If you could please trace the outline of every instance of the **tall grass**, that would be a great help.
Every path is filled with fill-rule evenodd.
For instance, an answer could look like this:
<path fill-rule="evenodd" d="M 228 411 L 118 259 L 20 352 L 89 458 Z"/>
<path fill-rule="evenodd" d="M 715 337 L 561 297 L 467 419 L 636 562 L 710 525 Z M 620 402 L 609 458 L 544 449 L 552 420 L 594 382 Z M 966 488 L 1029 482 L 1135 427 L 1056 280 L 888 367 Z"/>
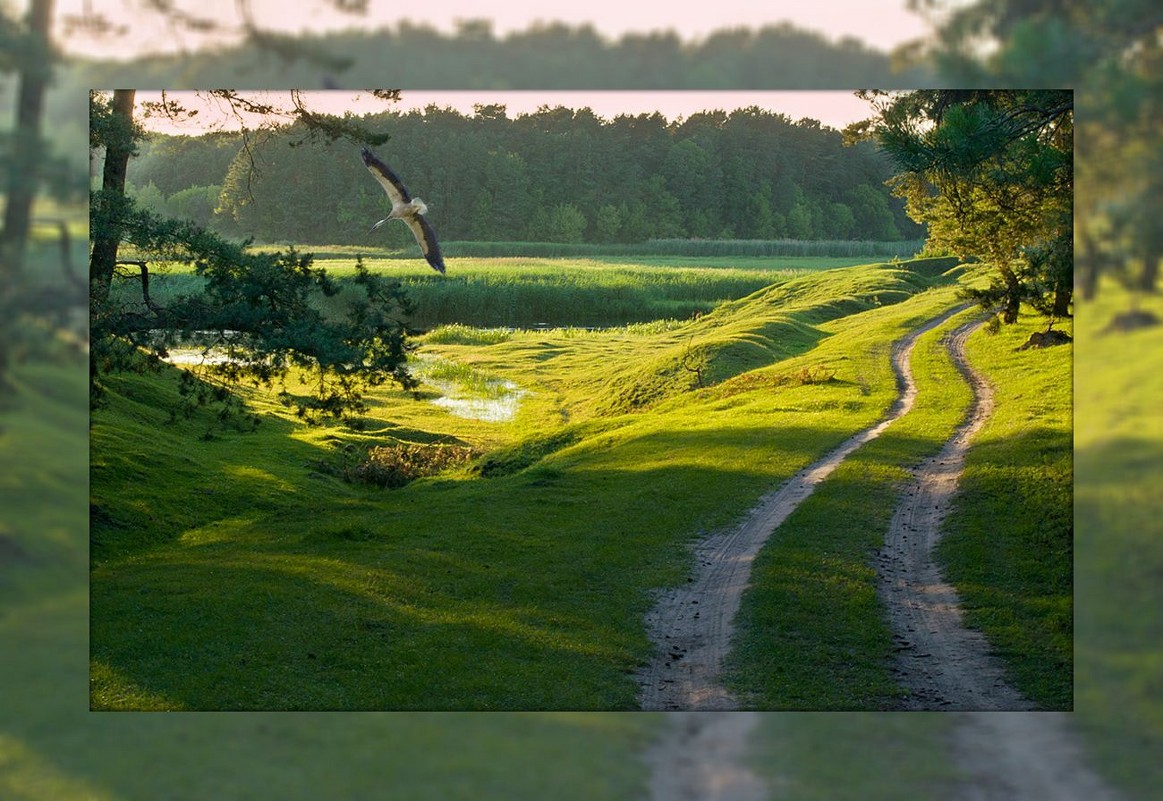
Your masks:
<path fill-rule="evenodd" d="M 450 240 L 440 243 L 444 254 L 452 258 L 579 258 L 676 256 L 698 258 L 764 257 L 817 258 L 849 258 L 866 259 L 891 258 L 908 259 L 922 251 L 924 240 L 879 241 L 865 240 L 803 240 L 785 239 L 763 240 L 675 239 L 654 239 L 638 243 L 563 243 L 532 241 L 505 241 L 501 242 Z M 304 245 L 287 241 L 256 246 L 256 250 L 273 250 L 293 244 L 301 250 L 314 253 L 320 258 L 341 258 L 369 252 L 367 246 L 345 245 Z M 392 259 L 416 259 L 416 250 L 412 246 L 382 254 Z M 377 253 L 383 253 L 378 243 L 372 243 Z"/>
<path fill-rule="evenodd" d="M 403 268 L 401 263 L 379 258 L 364 261 L 371 270 L 398 278 L 417 308 L 408 323 L 422 331 L 455 322 L 476 327 L 616 326 L 705 313 L 724 301 L 741 298 L 769 285 L 806 272 L 794 266 L 781 269 L 769 264 L 735 267 L 718 264 L 678 266 L 604 262 L 585 259 L 491 259 L 451 263 L 447 276 L 439 276 L 420 262 Z M 202 281 L 183 266 L 160 266 L 151 280 L 151 297 L 161 304 L 177 295 L 199 291 Z M 317 263 L 344 284 L 353 276 L 353 258 L 317 259 Z M 131 278 L 117 281 L 113 302 L 141 305 L 139 282 Z M 356 288 L 350 285 L 335 298 L 318 298 L 319 305 L 338 314 Z"/>
<path fill-rule="evenodd" d="M 445 254 L 451 257 L 515 257 L 570 258 L 662 256 L 712 257 L 834 257 L 857 258 L 910 258 L 923 248 L 923 241 L 812 240 L 777 239 L 773 240 L 658 239 L 640 243 L 620 244 L 530 242 L 491 242 L 451 241 L 442 244 Z"/>

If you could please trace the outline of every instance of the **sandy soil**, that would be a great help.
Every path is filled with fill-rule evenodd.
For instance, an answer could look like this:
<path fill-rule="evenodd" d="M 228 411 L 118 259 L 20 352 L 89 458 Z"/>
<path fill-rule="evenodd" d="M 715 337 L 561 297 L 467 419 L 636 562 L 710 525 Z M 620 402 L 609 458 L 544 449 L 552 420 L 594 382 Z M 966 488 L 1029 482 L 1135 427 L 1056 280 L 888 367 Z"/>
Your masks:
<path fill-rule="evenodd" d="M 766 784 L 744 764 L 748 738 L 759 721 L 757 712 L 691 712 L 687 713 L 671 713 L 665 733 L 646 755 L 652 774 L 650 793 L 651 801 L 767 801 L 770 797 Z"/>
<path fill-rule="evenodd" d="M 1124 801 L 1124 797 L 1104 782 L 1089 766 L 1083 750 L 1071 728 L 1069 713 L 1029 712 L 957 712 L 951 754 L 963 778 L 948 795 L 949 801 Z M 650 801 L 765 801 L 771 798 L 791 798 L 786 780 L 779 786 L 770 786 L 746 765 L 750 739 L 761 718 L 760 712 L 671 712 L 665 732 L 644 756 L 651 770 Z M 891 760 L 906 758 L 906 754 L 885 754 L 885 769 L 891 770 Z M 876 743 L 867 744 L 870 752 L 879 749 Z"/>
<path fill-rule="evenodd" d="M 902 707 L 917 710 L 1027 710 L 1035 707 L 1005 682 L 1003 665 L 991 654 L 989 645 L 980 632 L 963 628 L 960 601 L 954 588 L 945 582 L 931 555 L 956 491 L 969 441 L 993 411 L 993 396 L 989 383 L 964 361 L 964 340 L 983 323 L 978 321 L 959 327 L 949 337 L 946 344 L 955 363 L 974 388 L 974 401 L 965 421 L 938 454 L 914 469 L 912 481 L 893 518 L 877 562 L 880 596 L 888 612 L 898 660 L 894 670 L 901 685 L 910 692 Z"/>
<path fill-rule="evenodd" d="M 781 487 L 765 496 L 739 526 L 704 538 L 693 547 L 697 567 L 686 585 L 662 591 L 646 620 L 649 635 L 656 648 L 656 657 L 637 673 L 643 710 L 728 710 L 738 708 L 739 703 L 719 682 L 722 664 L 730 646 L 734 619 L 749 578 L 752 561 L 768 538 L 802 501 L 852 452 L 874 438 L 911 409 L 917 392 L 909 367 L 909 359 L 917 337 L 966 308 L 959 307 L 931 320 L 893 345 L 892 360 L 900 395 L 885 419 L 855 435 L 821 459 L 800 471 Z"/>
<path fill-rule="evenodd" d="M 1069 713 L 1031 712 L 962 712 L 955 731 L 954 752 L 957 765 L 964 772 L 965 780 L 953 797 L 953 801 L 1117 801 L 1123 797 L 1107 785 L 1087 764 L 1081 747 L 1069 726 Z"/>

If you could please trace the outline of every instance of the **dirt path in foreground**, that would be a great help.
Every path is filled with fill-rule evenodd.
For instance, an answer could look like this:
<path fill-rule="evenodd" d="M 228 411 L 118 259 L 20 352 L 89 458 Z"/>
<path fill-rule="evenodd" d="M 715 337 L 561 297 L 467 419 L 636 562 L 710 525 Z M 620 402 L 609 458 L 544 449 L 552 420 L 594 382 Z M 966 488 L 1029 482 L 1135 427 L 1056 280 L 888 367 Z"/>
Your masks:
<path fill-rule="evenodd" d="M 954 758 L 966 779 L 953 796 L 953 801 L 1026 801 L 1030 799 L 1053 801 L 1120 801 L 1122 796 L 1105 783 L 1087 764 L 1081 747 L 1069 724 L 1070 713 L 1057 712 L 976 712 L 961 714 L 954 735 Z"/>
<path fill-rule="evenodd" d="M 953 760 L 963 777 L 949 795 L 949 801 L 1124 801 L 1124 797 L 1090 768 L 1082 747 L 1070 725 L 1070 713 L 1026 712 L 957 712 L 953 738 Z M 671 712 L 664 732 L 644 756 L 651 770 L 650 801 L 762 801 L 793 796 L 787 778 L 782 778 L 772 787 L 746 765 L 749 742 L 764 713 L 756 712 Z M 909 758 L 906 753 L 885 754 L 884 770 L 891 770 L 892 760 Z M 879 745 L 869 741 L 867 751 L 877 753 Z"/>
<path fill-rule="evenodd" d="M 650 800 L 655 801 L 767 801 L 770 797 L 765 783 L 745 765 L 748 739 L 759 721 L 757 712 L 674 712 L 669 715 L 668 728 L 645 756 L 651 768 Z"/>
<path fill-rule="evenodd" d="M 899 683 L 910 692 L 902 708 L 916 710 L 1028 710 L 1036 708 L 1005 682 L 1003 667 L 980 632 L 963 628 L 960 601 L 955 589 L 944 581 L 931 555 L 956 491 L 970 440 L 993 411 L 993 392 L 987 381 L 967 364 L 964 353 L 965 340 L 983 323 L 979 320 L 957 328 L 945 343 L 953 360 L 973 388 L 974 402 L 966 419 L 938 454 L 914 469 L 912 482 L 892 519 L 884 547 L 877 558 L 880 596 L 888 612 L 897 654 L 896 676 Z"/>
<path fill-rule="evenodd" d="M 703 539 L 694 546 L 696 569 L 685 586 L 664 589 L 646 620 L 648 633 L 655 646 L 655 658 L 637 674 L 643 710 L 728 710 L 738 708 L 738 702 L 720 683 L 721 666 L 730 646 L 734 619 L 749 578 L 752 561 L 771 534 L 849 454 L 876 437 L 911 409 L 917 392 L 909 367 L 909 359 L 917 338 L 966 308 L 961 306 L 935 318 L 892 345 L 892 365 L 897 377 L 899 396 L 885 420 L 851 437 L 833 451 L 799 472 L 776 490 L 763 497 L 740 525 Z"/>

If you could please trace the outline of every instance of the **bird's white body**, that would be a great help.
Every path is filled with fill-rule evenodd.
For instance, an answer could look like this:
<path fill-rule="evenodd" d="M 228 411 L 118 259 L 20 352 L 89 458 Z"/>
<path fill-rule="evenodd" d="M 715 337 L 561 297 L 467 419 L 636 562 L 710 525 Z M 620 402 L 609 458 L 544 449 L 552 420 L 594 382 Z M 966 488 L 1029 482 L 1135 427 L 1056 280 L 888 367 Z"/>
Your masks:
<path fill-rule="evenodd" d="M 372 230 L 378 229 L 379 227 L 393 219 L 399 219 L 408 222 L 409 218 L 419 215 L 426 214 L 428 210 L 426 205 L 420 198 L 414 198 L 406 203 L 394 203 L 392 208 L 387 217 L 374 224 Z"/>

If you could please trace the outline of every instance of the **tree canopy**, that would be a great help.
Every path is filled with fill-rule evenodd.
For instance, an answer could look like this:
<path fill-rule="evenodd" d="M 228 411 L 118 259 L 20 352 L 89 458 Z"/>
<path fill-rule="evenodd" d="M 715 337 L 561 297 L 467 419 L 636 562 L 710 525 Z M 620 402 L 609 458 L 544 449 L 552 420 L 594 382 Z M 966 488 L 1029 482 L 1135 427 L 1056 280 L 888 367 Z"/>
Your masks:
<path fill-rule="evenodd" d="M 942 10 L 943 21 L 935 37 L 913 48 L 913 61 L 931 65 L 944 80 L 960 86 L 1011 86 L 1074 87 L 1078 109 L 1078 222 L 1076 233 L 1080 291 L 1086 296 L 1095 294 L 1100 274 L 1112 274 L 1136 291 L 1156 292 L 1163 255 L 1163 223 L 1155 211 L 1163 202 L 1163 39 L 1159 34 L 1163 21 L 1163 12 L 1155 0 L 1123 0 L 1097 3 L 1086 0 L 981 0 L 968 4 L 944 0 L 912 0 L 918 7 Z"/>
<path fill-rule="evenodd" d="M 1073 93 L 1068 90 L 920 90 L 903 94 L 865 93 L 878 110 L 877 118 L 849 127 L 849 137 L 873 136 L 900 170 L 892 181 L 895 193 L 905 198 L 910 216 L 928 226 L 928 247 L 967 258 L 976 256 L 994 268 L 996 275 L 988 289 L 968 291 L 987 309 L 998 310 L 1001 322 L 1014 323 L 1024 302 L 1047 317 L 1050 323 L 1070 315 L 1073 280 Z"/>
<path fill-rule="evenodd" d="M 931 86 L 931 70 L 920 64 L 900 72 L 888 55 L 849 37 L 835 42 L 816 32 L 783 23 L 755 28 L 723 28 L 697 42 L 685 41 L 672 32 L 629 33 L 615 40 L 605 38 L 589 25 L 574 26 L 557 22 L 534 24 L 528 28 L 498 36 L 487 19 L 464 20 L 455 31 L 446 34 L 426 24 L 402 21 L 398 25 L 327 33 L 293 39 L 265 31 L 257 38 L 248 35 L 238 47 L 112 62 L 87 61 L 78 65 L 75 80 L 86 85 L 118 85 L 131 75 L 135 84 L 179 88 L 236 85 L 241 74 L 249 85 L 283 89 L 379 86 L 387 74 L 395 84 L 414 89 L 665 89 L 852 88 L 855 75 L 868 85 Z"/>
<path fill-rule="evenodd" d="M 918 238 L 920 231 L 885 187 L 891 166 L 870 142 L 851 150 L 843 147 L 840 133 L 810 120 L 793 121 L 781 113 L 752 107 L 731 112 L 709 110 L 672 123 L 656 112 L 602 119 L 586 108 L 547 107 L 511 118 L 502 105 L 479 106 L 472 116 L 433 106 L 422 111 L 390 112 L 359 118 L 365 129 L 391 131 L 392 139 L 380 153 L 429 206 L 431 219 L 443 240 L 598 242 L 640 242 L 655 238 L 816 239 L 902 240 Z M 325 142 L 301 143 L 300 122 L 245 150 L 238 135 L 215 133 L 197 137 L 150 137 L 128 172 L 133 193 L 159 211 L 178 215 L 181 203 L 200 221 L 207 221 L 204 199 L 218 187 L 217 203 L 207 222 L 219 232 L 271 242 L 368 243 L 367 224 L 383 216 L 384 195 L 367 174 L 355 151 Z M 376 233 L 376 242 L 411 248 L 410 234 L 400 225 Z"/>
<path fill-rule="evenodd" d="M 308 420 L 320 414 L 345 416 L 362 410 L 364 389 L 392 379 L 408 389 L 416 385 L 406 369 L 406 318 L 411 306 L 398 285 L 371 274 L 357 259 L 351 289 L 325 312 L 318 299 L 340 295 L 341 287 L 322 270 L 312 266 L 312 256 L 292 249 L 260 254 L 185 220 L 169 219 L 138 207 L 125 193 L 125 171 L 144 132 L 133 123 L 133 91 L 91 95 L 91 145 L 104 153 L 103 185 L 91 198 L 92 249 L 90 263 L 91 335 L 91 400 L 100 403 L 104 379 L 110 372 L 155 365 L 178 340 L 221 348 L 224 357 L 182 374 L 182 388 L 191 408 L 212 401 L 222 401 L 224 417 L 236 402 L 226 388 L 245 382 L 282 385 L 282 398 Z M 149 295 L 150 260 L 187 262 L 202 281 L 201 289 L 161 304 Z M 116 280 L 140 281 L 140 294 L 128 301 L 110 289 Z M 326 135 L 361 135 L 356 125 L 341 133 L 342 121 L 329 118 L 321 128 Z M 149 255 L 149 259 L 118 260 L 123 244 Z M 286 379 L 294 372 L 307 386 L 299 390 Z"/>

